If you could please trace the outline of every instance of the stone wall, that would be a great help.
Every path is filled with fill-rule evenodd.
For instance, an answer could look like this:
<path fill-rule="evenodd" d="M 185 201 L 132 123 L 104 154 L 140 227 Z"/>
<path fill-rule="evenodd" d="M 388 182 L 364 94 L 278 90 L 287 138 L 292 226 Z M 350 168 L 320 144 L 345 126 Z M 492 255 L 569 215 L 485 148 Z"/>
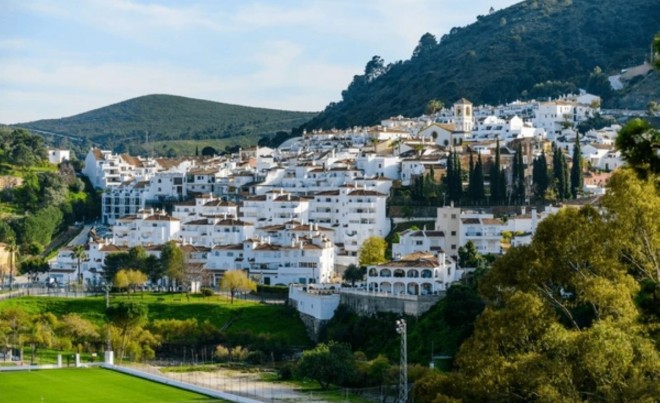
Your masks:
<path fill-rule="evenodd" d="M 402 296 L 394 296 L 390 294 L 380 294 L 361 292 L 341 292 L 340 304 L 348 307 L 349 310 L 363 316 L 370 316 L 380 312 L 385 312 L 418 317 L 427 311 L 440 300 L 444 297 L 444 293 L 440 295 L 426 296 L 412 296 L 408 295 Z"/>

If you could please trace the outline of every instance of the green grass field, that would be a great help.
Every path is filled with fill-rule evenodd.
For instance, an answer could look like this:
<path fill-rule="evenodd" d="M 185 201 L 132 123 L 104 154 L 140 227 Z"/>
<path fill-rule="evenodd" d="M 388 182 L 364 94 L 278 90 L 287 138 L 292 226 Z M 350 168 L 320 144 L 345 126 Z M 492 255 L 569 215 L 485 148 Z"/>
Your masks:
<path fill-rule="evenodd" d="M 46 370 L 26 372 L 10 372 L 0 373 L 0 382 L 1 388 L 0 401 L 16 403 L 27 402 L 49 403 L 56 402 L 70 403 L 81 402 L 102 402 L 106 403 L 117 402 L 138 402 L 142 403 L 157 402 L 218 402 L 222 401 L 205 396 L 108 370 L 97 368 L 91 369 L 72 369 Z"/>
<path fill-rule="evenodd" d="M 266 333 L 272 337 L 287 340 L 291 345 L 306 346 L 311 344 L 303 324 L 296 311 L 281 305 L 261 304 L 257 302 L 235 299 L 232 305 L 227 298 L 217 296 L 205 298 L 198 296 L 191 296 L 189 301 L 182 294 L 155 294 L 145 293 L 142 297 L 139 293 L 128 297 L 124 295 L 113 295 L 110 301 L 129 300 L 141 302 L 148 306 L 150 322 L 157 319 L 178 319 L 182 320 L 196 318 L 199 324 L 207 320 L 212 324 L 219 327 L 235 317 L 231 326 L 226 330 L 228 334 L 249 331 L 255 334 Z M 70 298 L 50 297 L 22 297 L 0 301 L 0 311 L 7 306 L 19 306 L 29 313 L 34 314 L 48 311 L 58 316 L 71 312 L 76 313 L 100 326 L 105 320 L 105 301 L 103 297 Z"/>

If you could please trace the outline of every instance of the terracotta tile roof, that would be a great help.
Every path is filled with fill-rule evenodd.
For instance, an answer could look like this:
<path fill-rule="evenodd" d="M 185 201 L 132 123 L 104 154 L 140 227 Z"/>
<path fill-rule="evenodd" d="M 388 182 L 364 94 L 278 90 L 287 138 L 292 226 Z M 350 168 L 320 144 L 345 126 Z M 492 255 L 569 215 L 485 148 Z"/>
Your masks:
<path fill-rule="evenodd" d="M 243 250 L 243 245 L 241 244 L 230 244 L 228 245 L 218 245 L 213 247 L 214 250 Z"/>
<path fill-rule="evenodd" d="M 97 148 L 93 148 L 92 151 L 92 153 L 95 159 L 99 161 L 105 160 L 104 156 L 101 150 Z"/>
<path fill-rule="evenodd" d="M 168 215 L 151 215 L 146 218 L 145 221 L 170 221 L 172 222 L 177 221 L 181 221 L 177 218 L 175 218 Z"/>
<path fill-rule="evenodd" d="M 483 224 L 488 225 L 502 225 L 504 224 L 502 220 L 493 218 L 494 219 L 488 218 L 483 218 L 482 221 Z"/>
<path fill-rule="evenodd" d="M 356 190 L 349 193 L 349 196 L 387 196 L 384 194 L 376 191 L 368 190 Z"/>
<path fill-rule="evenodd" d="M 143 167 L 143 165 L 142 161 L 138 158 L 134 156 L 132 156 L 128 154 L 121 154 L 120 158 L 126 163 L 135 167 Z"/>

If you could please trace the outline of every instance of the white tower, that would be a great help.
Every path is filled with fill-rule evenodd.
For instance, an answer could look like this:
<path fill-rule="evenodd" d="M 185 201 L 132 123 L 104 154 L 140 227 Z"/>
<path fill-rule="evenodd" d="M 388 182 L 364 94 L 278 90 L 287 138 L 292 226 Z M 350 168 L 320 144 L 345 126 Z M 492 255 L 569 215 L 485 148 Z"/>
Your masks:
<path fill-rule="evenodd" d="M 469 101 L 461 97 L 453 106 L 454 122 L 456 131 L 461 132 L 470 133 L 473 128 L 473 104 Z"/>

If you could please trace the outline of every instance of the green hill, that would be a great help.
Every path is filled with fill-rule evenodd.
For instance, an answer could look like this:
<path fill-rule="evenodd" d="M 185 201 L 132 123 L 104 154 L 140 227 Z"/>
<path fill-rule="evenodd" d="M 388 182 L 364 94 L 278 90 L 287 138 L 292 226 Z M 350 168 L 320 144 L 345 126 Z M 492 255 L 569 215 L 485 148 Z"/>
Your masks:
<path fill-rule="evenodd" d="M 255 144 L 260 137 L 290 130 L 308 121 L 318 113 L 287 111 L 241 106 L 169 95 L 146 95 L 66 118 L 34 121 L 15 125 L 35 131 L 48 132 L 84 143 L 86 148 L 90 143 L 97 144 L 105 148 L 138 153 L 147 151 L 142 147 L 148 138 L 150 149 L 162 154 L 162 144 L 179 152 L 174 146 L 186 144 L 185 151 L 194 151 L 195 145 L 184 141 L 191 140 L 205 140 L 207 144 L 223 144 L 220 140 L 225 140 L 224 144 Z"/>
<path fill-rule="evenodd" d="M 367 64 L 364 74 L 355 76 L 352 82 L 342 94 L 342 101 L 331 104 L 303 128 L 343 128 L 355 125 L 369 125 L 389 116 L 400 115 L 417 116 L 423 112 L 430 99 L 441 99 L 446 105 L 464 97 L 477 104 L 495 104 L 533 96 L 552 95 L 550 91 L 535 91 L 534 86 L 552 81 L 557 88 L 585 88 L 607 98 L 613 95 L 603 83 L 607 75 L 619 73 L 620 69 L 640 64 L 648 57 L 653 36 L 660 27 L 660 2 L 653 0 L 526 0 L 510 7 L 477 17 L 477 22 L 465 27 L 456 27 L 438 40 L 431 34 L 424 34 L 410 59 L 387 65 L 377 55 Z M 590 75 L 598 65 L 603 72 L 590 79 Z"/>

